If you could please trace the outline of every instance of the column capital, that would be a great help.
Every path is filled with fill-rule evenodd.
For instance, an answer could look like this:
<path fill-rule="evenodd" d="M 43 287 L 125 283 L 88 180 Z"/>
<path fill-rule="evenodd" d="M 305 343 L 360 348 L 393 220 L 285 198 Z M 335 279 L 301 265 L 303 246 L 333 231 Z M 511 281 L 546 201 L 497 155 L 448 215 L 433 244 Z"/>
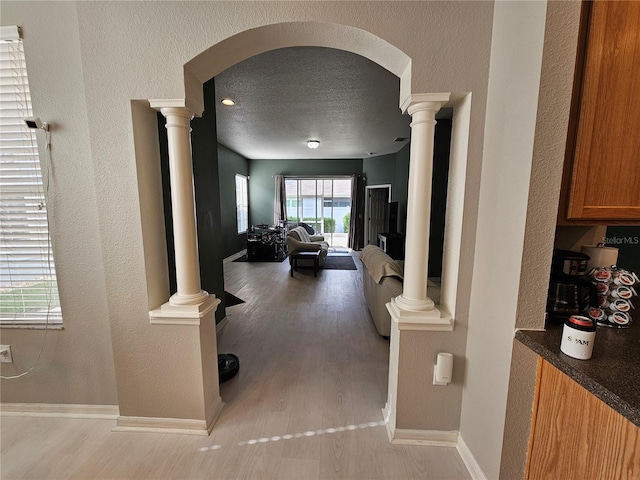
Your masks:
<path fill-rule="evenodd" d="M 190 120 L 195 116 L 194 112 L 186 105 L 186 101 L 183 99 L 158 99 L 154 100 L 149 100 L 149 104 L 151 108 L 161 112 L 164 116 L 171 115 L 186 117 Z"/>
<path fill-rule="evenodd" d="M 443 105 L 449 101 L 451 94 L 449 93 L 429 93 L 425 94 L 413 94 L 408 96 L 402 103 L 400 107 L 403 113 L 407 113 L 411 115 L 417 111 L 424 110 L 433 110 L 437 113 Z"/>

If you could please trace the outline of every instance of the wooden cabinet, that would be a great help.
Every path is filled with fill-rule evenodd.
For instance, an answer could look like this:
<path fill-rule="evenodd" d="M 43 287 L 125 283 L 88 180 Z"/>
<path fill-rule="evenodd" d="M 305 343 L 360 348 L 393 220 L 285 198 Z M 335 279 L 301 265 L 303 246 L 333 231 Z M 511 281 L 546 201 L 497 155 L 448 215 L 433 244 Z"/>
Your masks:
<path fill-rule="evenodd" d="M 627 420 L 566 375 L 546 361 L 539 360 L 538 382 L 532 427 L 526 476 L 527 480 L 550 479 L 576 480 L 627 479 L 640 479 L 640 428 Z"/>
<path fill-rule="evenodd" d="M 640 224 L 640 34 L 640 2 L 632 1 L 614 2 L 598 0 L 594 2 L 584 2 L 570 122 L 558 224 Z"/>

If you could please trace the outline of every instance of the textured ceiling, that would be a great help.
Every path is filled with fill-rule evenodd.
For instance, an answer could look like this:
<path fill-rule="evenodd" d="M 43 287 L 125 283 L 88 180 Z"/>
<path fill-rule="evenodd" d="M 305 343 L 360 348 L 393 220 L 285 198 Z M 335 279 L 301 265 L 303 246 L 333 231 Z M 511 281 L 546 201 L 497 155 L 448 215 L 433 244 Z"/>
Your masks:
<path fill-rule="evenodd" d="M 253 57 L 226 70 L 215 77 L 218 142 L 249 159 L 299 159 L 362 158 L 398 152 L 408 142 L 410 117 L 402 114 L 399 108 L 399 79 L 387 70 L 361 56 L 339 50 L 316 47 L 295 47 L 272 51 Z M 308 139 L 316 139 L 321 142 L 319 149 L 311 150 L 305 145 Z M 230 107 L 223 106 L 219 101 L 226 97 L 234 99 L 237 105 Z M 407 139 L 399 142 L 393 141 L 398 137 Z"/>

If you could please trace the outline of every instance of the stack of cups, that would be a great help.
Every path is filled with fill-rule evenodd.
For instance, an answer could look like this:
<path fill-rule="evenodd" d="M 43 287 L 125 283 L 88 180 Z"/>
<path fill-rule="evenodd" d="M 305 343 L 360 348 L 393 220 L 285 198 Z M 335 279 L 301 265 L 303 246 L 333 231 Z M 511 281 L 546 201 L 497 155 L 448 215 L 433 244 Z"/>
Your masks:
<path fill-rule="evenodd" d="M 591 271 L 589 275 L 596 287 L 598 294 L 598 307 L 589 309 L 588 314 L 590 318 L 597 322 L 598 325 L 611 327 L 624 328 L 628 328 L 631 321 L 630 313 L 634 306 L 631 299 L 637 295 L 634 285 L 640 281 L 635 273 L 629 272 L 623 269 L 600 267 Z"/>

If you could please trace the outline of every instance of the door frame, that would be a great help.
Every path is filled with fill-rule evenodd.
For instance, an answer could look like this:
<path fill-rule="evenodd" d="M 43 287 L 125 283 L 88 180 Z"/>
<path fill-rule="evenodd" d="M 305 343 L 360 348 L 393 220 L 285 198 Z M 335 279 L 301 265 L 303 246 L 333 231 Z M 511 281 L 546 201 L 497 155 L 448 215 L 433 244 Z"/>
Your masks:
<path fill-rule="evenodd" d="M 378 185 L 365 186 L 365 211 L 364 234 L 364 244 L 365 246 L 369 245 L 369 232 L 370 220 L 369 216 L 370 206 L 370 190 L 377 189 L 388 189 L 388 202 L 391 202 L 391 193 L 392 184 L 378 184 Z"/>

